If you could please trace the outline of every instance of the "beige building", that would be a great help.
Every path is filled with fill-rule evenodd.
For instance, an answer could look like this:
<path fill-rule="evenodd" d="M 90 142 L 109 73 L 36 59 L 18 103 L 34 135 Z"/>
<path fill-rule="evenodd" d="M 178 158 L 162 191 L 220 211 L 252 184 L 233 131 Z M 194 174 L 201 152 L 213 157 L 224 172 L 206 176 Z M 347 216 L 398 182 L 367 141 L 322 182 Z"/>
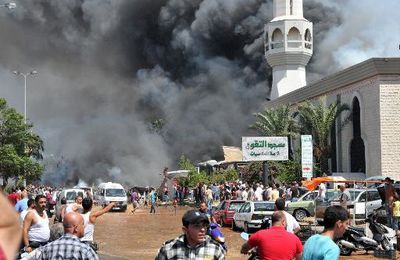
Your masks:
<path fill-rule="evenodd" d="M 324 97 L 328 105 L 336 101 L 347 104 L 351 107 L 352 121 L 340 130 L 342 118 L 338 119 L 335 128 L 332 132 L 330 142 L 333 149 L 330 160 L 330 172 L 360 172 L 365 173 L 367 177 L 377 175 L 390 176 L 400 181 L 400 58 L 373 58 L 327 77 L 314 83 L 307 85 L 305 68 L 312 54 L 313 49 L 312 24 L 303 17 L 303 0 L 274 0 L 273 11 L 274 18 L 265 26 L 264 39 L 266 61 L 271 65 L 273 73 L 273 82 L 270 96 L 271 100 L 266 104 L 266 108 L 272 108 L 285 104 L 295 105 L 306 100 L 316 100 Z"/>
<path fill-rule="evenodd" d="M 315 100 L 325 96 L 328 104 L 337 100 L 350 106 L 352 114 L 352 121 L 340 130 L 340 123 L 336 124 L 336 129 L 331 135 L 331 144 L 333 148 L 330 165 L 332 172 L 365 172 L 367 177 L 377 175 L 390 176 L 396 179 L 400 179 L 400 58 L 372 58 L 299 89 L 268 102 L 266 108 L 272 108 L 284 104 L 295 104 L 307 100 Z"/>

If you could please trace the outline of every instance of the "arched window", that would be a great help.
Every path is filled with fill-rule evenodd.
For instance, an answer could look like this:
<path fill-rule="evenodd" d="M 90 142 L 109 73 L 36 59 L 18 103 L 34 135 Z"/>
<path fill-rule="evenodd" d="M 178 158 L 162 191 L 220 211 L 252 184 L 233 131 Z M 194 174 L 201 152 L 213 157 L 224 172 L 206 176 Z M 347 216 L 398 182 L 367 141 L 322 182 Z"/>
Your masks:
<path fill-rule="evenodd" d="M 284 39 L 282 31 L 278 28 L 273 31 L 271 39 L 272 43 L 271 44 L 271 49 L 282 48 L 283 48 L 283 39 Z"/>
<path fill-rule="evenodd" d="M 289 31 L 287 36 L 288 42 L 288 47 L 291 48 L 297 48 L 301 47 L 301 37 L 300 32 L 296 27 L 292 27 Z"/>
<path fill-rule="evenodd" d="M 351 142 L 350 152 L 351 154 L 351 172 L 361 172 L 366 173 L 365 162 L 365 148 L 363 139 L 361 137 L 361 122 L 360 105 L 357 97 L 354 97 L 352 105 L 352 112 L 353 134 L 353 138 Z"/>
<path fill-rule="evenodd" d="M 309 29 L 306 29 L 304 36 L 305 41 L 311 42 L 312 40 L 312 36 Z"/>
<path fill-rule="evenodd" d="M 305 48 L 310 49 L 312 49 L 312 37 L 311 33 L 309 29 L 306 29 L 304 36 L 304 40 L 306 41 L 305 44 Z"/>
<path fill-rule="evenodd" d="M 268 51 L 269 49 L 269 36 L 267 30 L 264 35 L 264 43 L 265 51 Z"/>

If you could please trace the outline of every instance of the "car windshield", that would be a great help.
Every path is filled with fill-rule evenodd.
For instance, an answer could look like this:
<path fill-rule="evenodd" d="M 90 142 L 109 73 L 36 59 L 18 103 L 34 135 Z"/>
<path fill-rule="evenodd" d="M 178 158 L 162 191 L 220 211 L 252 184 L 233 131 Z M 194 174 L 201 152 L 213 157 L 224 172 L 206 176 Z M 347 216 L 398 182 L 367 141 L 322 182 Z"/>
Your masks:
<path fill-rule="evenodd" d="M 231 202 L 229 208 L 230 211 L 238 211 L 243 204 L 245 202 Z"/>
<path fill-rule="evenodd" d="M 66 200 L 69 201 L 74 201 L 77 195 L 82 197 L 83 199 L 83 192 L 80 192 L 70 191 L 66 193 Z"/>
<path fill-rule="evenodd" d="M 125 191 L 122 189 L 106 189 L 106 196 L 109 197 L 121 197 L 126 196 Z"/>
<path fill-rule="evenodd" d="M 275 207 L 275 203 L 271 203 L 265 202 L 267 203 L 263 202 L 265 203 L 255 203 L 254 206 L 254 211 L 273 211 Z"/>
<path fill-rule="evenodd" d="M 358 190 L 348 190 L 349 193 L 351 198 L 349 199 L 352 201 L 354 201 L 362 191 Z M 339 200 L 340 195 L 341 193 L 339 192 L 334 194 L 336 195 L 332 197 L 333 198 L 328 200 Z"/>

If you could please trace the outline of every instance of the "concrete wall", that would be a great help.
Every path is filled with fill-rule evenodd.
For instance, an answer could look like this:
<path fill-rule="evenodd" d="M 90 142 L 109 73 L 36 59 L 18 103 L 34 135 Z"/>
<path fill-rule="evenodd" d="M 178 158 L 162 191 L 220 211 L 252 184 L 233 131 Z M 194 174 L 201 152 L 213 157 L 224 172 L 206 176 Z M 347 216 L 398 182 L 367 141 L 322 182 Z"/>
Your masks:
<path fill-rule="evenodd" d="M 381 128 L 380 136 L 381 140 L 382 175 L 391 177 L 397 180 L 400 180 L 400 84 L 389 84 L 385 82 L 381 82 L 380 87 L 380 110 L 381 116 L 380 120 Z"/>
<path fill-rule="evenodd" d="M 365 148 L 366 174 L 367 177 L 377 175 L 381 175 L 380 132 L 380 119 L 379 96 L 379 83 L 378 79 L 364 81 L 348 86 L 339 94 L 342 103 L 348 104 L 352 110 L 352 107 L 354 98 L 358 99 L 360 105 L 361 129 L 361 138 L 363 139 Z M 337 157 L 338 171 L 349 172 L 351 171 L 351 159 L 350 154 L 351 142 L 353 138 L 353 124 L 351 121 L 337 133 Z M 344 120 L 345 115 L 344 113 L 341 119 Z M 333 101 L 333 96 L 331 98 Z"/>

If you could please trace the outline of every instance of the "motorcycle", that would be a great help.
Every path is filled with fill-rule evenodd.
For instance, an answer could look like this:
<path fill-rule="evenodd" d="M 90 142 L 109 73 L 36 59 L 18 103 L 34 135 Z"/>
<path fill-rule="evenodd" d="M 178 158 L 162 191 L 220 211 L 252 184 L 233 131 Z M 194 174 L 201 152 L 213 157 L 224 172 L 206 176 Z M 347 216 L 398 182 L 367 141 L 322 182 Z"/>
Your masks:
<path fill-rule="evenodd" d="M 248 260 L 258 260 L 260 259 L 257 251 L 257 248 L 254 248 L 250 250 L 248 254 L 249 256 Z M 271 219 L 270 217 L 266 217 L 262 220 L 261 229 L 268 229 L 270 228 L 272 224 L 271 223 Z M 243 231 L 240 235 L 242 239 L 246 240 L 247 242 L 250 237 L 250 236 L 248 233 L 244 232 Z"/>
<path fill-rule="evenodd" d="M 395 246 L 397 242 L 396 237 L 396 232 L 392 229 L 382 224 L 377 222 L 376 212 L 375 211 L 369 215 L 366 221 L 366 226 L 365 230 L 362 228 L 358 228 L 353 226 L 349 226 L 346 230 L 342 238 L 337 240 L 338 247 L 339 245 L 341 255 L 345 256 L 349 256 L 354 251 L 358 251 L 363 250 L 367 252 L 370 251 L 374 251 L 379 249 L 386 250 L 394 250 Z"/>
<path fill-rule="evenodd" d="M 249 257 L 248 260 L 258 260 L 260 259 L 257 251 L 257 248 L 255 248 L 251 249 L 248 253 Z M 246 240 L 247 242 L 250 237 L 250 235 L 248 233 L 244 232 L 243 231 L 240 235 L 243 240 L 244 238 L 245 242 Z"/>
<path fill-rule="evenodd" d="M 225 238 L 222 232 L 219 228 L 219 225 L 216 223 L 212 222 L 210 225 L 210 227 L 208 233 L 212 239 L 213 239 L 219 243 L 220 244 L 221 244 L 225 251 L 227 251 L 227 247 L 225 243 Z"/>

